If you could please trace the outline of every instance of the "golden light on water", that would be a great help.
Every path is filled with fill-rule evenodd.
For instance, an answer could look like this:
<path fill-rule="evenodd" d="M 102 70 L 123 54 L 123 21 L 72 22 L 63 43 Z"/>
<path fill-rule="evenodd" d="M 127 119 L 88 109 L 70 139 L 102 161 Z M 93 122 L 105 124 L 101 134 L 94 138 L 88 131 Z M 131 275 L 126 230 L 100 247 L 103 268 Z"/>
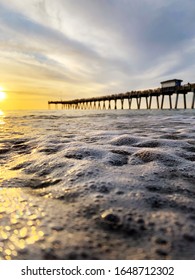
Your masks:
<path fill-rule="evenodd" d="M 0 111 L 0 125 L 4 125 L 5 124 L 4 119 L 5 116 L 3 111 L 1 109 Z"/>
<path fill-rule="evenodd" d="M 6 98 L 6 94 L 3 88 L 1 86 L 0 89 L 0 101 L 2 101 Z"/>
<path fill-rule="evenodd" d="M 18 254 L 18 251 L 24 250 L 28 250 L 28 245 L 31 245 L 41 240 L 43 240 L 44 236 L 44 232 L 40 229 L 41 218 L 44 214 L 43 210 L 36 207 L 33 203 L 31 208 L 30 206 L 31 202 L 29 202 L 29 199 L 25 197 L 22 191 L 18 188 L 13 188 L 11 189 L 0 189 L 0 199 L 2 203 L 0 205 L 0 218 L 1 222 L 0 227 L 0 260 L 10 260 L 16 258 Z"/>

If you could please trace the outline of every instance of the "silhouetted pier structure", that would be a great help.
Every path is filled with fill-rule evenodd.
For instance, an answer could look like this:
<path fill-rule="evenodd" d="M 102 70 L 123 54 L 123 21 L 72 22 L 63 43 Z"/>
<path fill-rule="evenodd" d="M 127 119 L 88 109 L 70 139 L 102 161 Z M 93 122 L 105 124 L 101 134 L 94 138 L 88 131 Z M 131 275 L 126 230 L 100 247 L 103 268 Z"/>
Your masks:
<path fill-rule="evenodd" d="M 183 95 L 183 108 L 187 110 L 187 106 L 186 95 L 192 91 L 191 109 L 194 109 L 195 101 L 195 83 L 189 84 L 181 85 L 182 80 L 173 79 L 175 80 L 169 80 L 161 83 L 162 87 L 160 88 L 144 90 L 131 91 L 129 92 L 97 97 L 89 98 L 76 99 L 72 100 L 60 101 L 48 101 L 49 109 L 51 104 L 53 104 L 57 107 L 58 103 L 62 105 L 62 109 L 82 109 L 80 110 L 89 109 L 93 109 L 95 110 L 100 109 L 104 110 L 108 109 L 124 109 L 124 101 L 127 100 L 128 102 L 128 108 L 132 110 L 132 102 L 135 98 L 137 106 L 137 109 L 141 109 L 142 99 L 145 99 L 146 105 L 146 109 L 152 109 L 152 102 L 154 98 L 156 102 L 156 109 L 164 109 L 164 105 L 165 97 L 168 97 L 169 109 L 178 109 L 178 101 L 180 96 Z M 175 103 L 174 105 L 172 101 L 172 95 L 176 94 Z M 112 106 L 110 105 L 112 101 Z"/>

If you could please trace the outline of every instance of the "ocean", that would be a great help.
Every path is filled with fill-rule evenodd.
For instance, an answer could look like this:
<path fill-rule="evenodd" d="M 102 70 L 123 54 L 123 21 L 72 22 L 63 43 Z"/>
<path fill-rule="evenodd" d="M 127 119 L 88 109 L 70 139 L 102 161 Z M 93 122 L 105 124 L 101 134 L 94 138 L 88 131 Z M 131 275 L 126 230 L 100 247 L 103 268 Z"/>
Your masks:
<path fill-rule="evenodd" d="M 44 111 L 13 111 L 1 113 L 0 118 L 0 253 L 0 259 L 155 259 L 195 259 L 195 114 L 193 110 L 88 110 L 46 110 Z"/>

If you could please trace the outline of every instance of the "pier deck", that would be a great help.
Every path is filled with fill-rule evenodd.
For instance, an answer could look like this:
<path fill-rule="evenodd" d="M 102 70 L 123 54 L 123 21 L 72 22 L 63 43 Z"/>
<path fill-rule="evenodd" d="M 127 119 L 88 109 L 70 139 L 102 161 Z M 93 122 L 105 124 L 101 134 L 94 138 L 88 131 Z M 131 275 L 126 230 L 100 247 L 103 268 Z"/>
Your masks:
<path fill-rule="evenodd" d="M 191 92 L 193 93 L 192 96 L 191 107 L 189 108 L 194 109 L 195 101 L 195 83 L 189 84 L 189 83 L 185 85 L 167 88 L 161 88 L 142 90 L 132 91 L 124 93 L 115 94 L 97 97 L 77 99 L 70 100 L 52 101 L 48 101 L 49 108 L 53 104 L 57 107 L 58 103 L 62 105 L 62 109 L 95 109 L 93 110 L 100 109 L 104 110 L 107 109 L 124 109 L 124 100 L 128 100 L 128 108 L 131 109 L 132 107 L 132 100 L 136 98 L 137 109 L 141 109 L 142 99 L 144 98 L 146 102 L 146 109 L 151 109 L 152 101 L 155 97 L 156 103 L 156 109 L 164 109 L 164 101 L 166 96 L 168 96 L 169 104 L 170 109 L 178 109 L 178 104 L 179 96 L 183 94 L 183 108 L 187 109 L 186 95 Z M 176 94 L 175 104 L 173 104 L 172 99 L 173 94 Z M 111 106 L 111 101 L 114 101 L 114 106 Z"/>

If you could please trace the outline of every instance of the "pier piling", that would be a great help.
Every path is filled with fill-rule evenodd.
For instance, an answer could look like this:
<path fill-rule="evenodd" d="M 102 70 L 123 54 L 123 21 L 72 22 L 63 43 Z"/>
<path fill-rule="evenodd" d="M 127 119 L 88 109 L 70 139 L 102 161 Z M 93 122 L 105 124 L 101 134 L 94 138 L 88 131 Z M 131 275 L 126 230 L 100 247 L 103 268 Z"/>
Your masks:
<path fill-rule="evenodd" d="M 105 96 L 89 98 L 78 99 L 62 101 L 48 101 L 48 108 L 50 109 L 52 104 L 54 104 L 56 109 L 58 109 L 58 104 L 61 104 L 62 109 L 84 110 L 88 109 L 95 110 L 102 110 L 113 109 L 124 109 L 125 99 L 127 99 L 129 109 L 132 109 L 132 100 L 136 98 L 137 110 L 141 109 L 142 102 L 142 98 L 145 98 L 146 102 L 146 109 L 152 109 L 152 100 L 154 96 L 156 99 L 156 109 L 164 109 L 164 105 L 165 97 L 168 96 L 169 102 L 169 109 L 178 109 L 179 95 L 183 95 L 183 108 L 187 110 L 187 101 L 186 97 L 189 92 L 193 92 L 192 96 L 191 109 L 194 109 L 195 105 L 195 83 L 191 84 L 188 83 L 187 85 L 171 87 L 169 88 L 161 88 L 153 89 L 138 91 L 134 91 L 123 93 L 116 94 Z M 173 107 L 172 100 L 172 94 L 176 94 L 175 103 Z M 160 105 L 159 97 L 161 97 L 161 103 Z M 111 102 L 115 103 L 111 106 Z"/>

